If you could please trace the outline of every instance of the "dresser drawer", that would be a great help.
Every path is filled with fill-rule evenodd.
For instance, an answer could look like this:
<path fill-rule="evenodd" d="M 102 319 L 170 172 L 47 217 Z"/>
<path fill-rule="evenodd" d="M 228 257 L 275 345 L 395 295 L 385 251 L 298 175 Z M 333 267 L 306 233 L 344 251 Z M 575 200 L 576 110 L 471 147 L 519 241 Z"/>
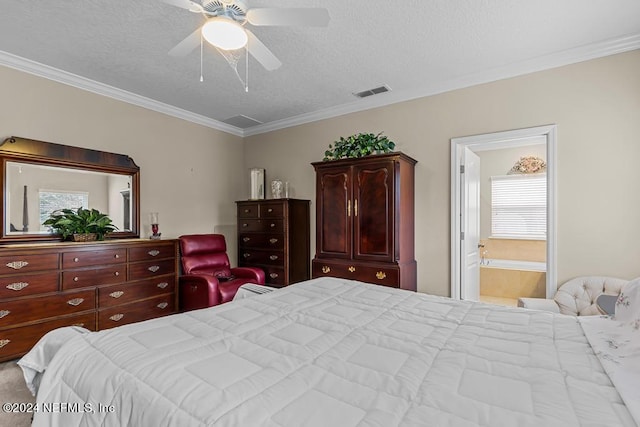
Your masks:
<path fill-rule="evenodd" d="M 69 289 L 89 287 L 108 284 L 121 283 L 126 281 L 126 264 L 115 264 L 110 266 L 87 269 L 71 270 L 62 272 L 62 289 Z"/>
<path fill-rule="evenodd" d="M 238 225 L 240 233 L 249 232 L 267 232 L 282 233 L 284 228 L 283 225 L 283 220 L 279 219 L 251 220 L 253 219 L 241 219 Z"/>
<path fill-rule="evenodd" d="M 123 249 L 111 249 L 96 251 L 80 251 L 66 252 L 62 254 L 62 265 L 63 269 L 82 267 L 96 265 L 100 265 L 120 263 L 126 263 L 126 249 L 122 248 Z"/>
<path fill-rule="evenodd" d="M 259 216 L 261 218 L 282 218 L 284 214 L 284 205 L 280 202 L 268 202 L 260 205 Z"/>
<path fill-rule="evenodd" d="M 89 310 L 95 309 L 95 290 L 82 291 L 61 293 L 38 297 L 17 299 L 0 303 L 0 327 L 8 326 L 63 315 L 71 314 Z"/>
<path fill-rule="evenodd" d="M 169 259 L 167 260 L 161 260 L 155 261 L 134 263 L 129 265 L 129 280 L 136 280 L 172 274 L 175 272 L 175 259 Z"/>
<path fill-rule="evenodd" d="M 165 295 L 137 302 L 99 310 L 98 315 L 98 328 L 101 330 L 158 317 L 174 313 L 175 312 L 174 295 L 172 294 Z"/>
<path fill-rule="evenodd" d="M 17 272 L 24 273 L 35 271 L 58 269 L 58 253 L 48 253 L 50 254 L 26 255 L 16 255 L 0 256 L 0 274 L 12 274 Z"/>
<path fill-rule="evenodd" d="M 175 276 L 167 276 L 130 283 L 98 287 L 98 306 L 101 308 L 125 304 L 139 300 L 160 295 L 169 293 L 173 294 L 175 290 Z"/>
<path fill-rule="evenodd" d="M 0 361 L 13 359 L 22 355 L 28 352 L 34 344 L 48 332 L 57 328 L 69 326 L 80 326 L 92 330 L 96 330 L 95 313 L 87 313 L 89 314 L 74 315 L 59 319 L 27 326 L 20 327 L 3 330 L 0 330 Z"/>
<path fill-rule="evenodd" d="M 143 261 L 167 258 L 172 258 L 176 257 L 175 244 L 167 244 L 157 243 L 159 244 L 129 248 L 129 261 Z"/>
<path fill-rule="evenodd" d="M 392 267 L 361 266 L 356 263 L 350 264 L 327 262 L 320 260 L 313 260 L 312 277 L 314 278 L 326 276 L 332 277 L 336 277 L 360 281 L 368 283 L 398 288 L 399 286 L 399 269 Z"/>
<path fill-rule="evenodd" d="M 44 293 L 54 292 L 58 290 L 59 273 L 56 271 L 47 273 L 25 274 L 0 277 L 0 299 L 11 298 Z"/>
<path fill-rule="evenodd" d="M 242 258 L 243 262 L 249 265 L 256 264 L 262 264 L 278 266 L 284 266 L 285 262 L 284 253 L 281 251 L 266 251 L 246 249 L 240 252 L 240 257 Z"/>
<path fill-rule="evenodd" d="M 273 233 L 266 234 L 250 233 L 242 233 L 239 237 L 239 243 L 241 248 L 260 248 L 282 250 L 284 247 L 285 239 L 283 234 Z"/>
<path fill-rule="evenodd" d="M 278 287 L 283 287 L 285 284 L 285 272 L 283 268 L 267 267 L 263 269 L 265 272 L 265 282 L 267 286 Z"/>
<path fill-rule="evenodd" d="M 258 203 L 244 203 L 238 205 L 237 213 L 239 218 L 257 218 L 259 209 L 258 208 Z"/>

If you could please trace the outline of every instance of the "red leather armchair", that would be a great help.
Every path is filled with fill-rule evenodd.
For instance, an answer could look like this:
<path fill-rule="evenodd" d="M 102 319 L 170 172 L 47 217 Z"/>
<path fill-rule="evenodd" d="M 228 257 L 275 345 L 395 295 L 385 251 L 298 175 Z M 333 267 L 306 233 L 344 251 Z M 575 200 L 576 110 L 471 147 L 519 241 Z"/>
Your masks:
<path fill-rule="evenodd" d="M 180 284 L 180 309 L 185 311 L 213 306 L 232 300 L 240 286 L 246 283 L 265 284 L 265 278 L 264 271 L 258 268 L 231 268 L 226 251 L 226 244 L 224 236 L 220 234 L 193 234 L 180 236 L 179 240 L 181 256 L 182 274 L 179 280 Z"/>

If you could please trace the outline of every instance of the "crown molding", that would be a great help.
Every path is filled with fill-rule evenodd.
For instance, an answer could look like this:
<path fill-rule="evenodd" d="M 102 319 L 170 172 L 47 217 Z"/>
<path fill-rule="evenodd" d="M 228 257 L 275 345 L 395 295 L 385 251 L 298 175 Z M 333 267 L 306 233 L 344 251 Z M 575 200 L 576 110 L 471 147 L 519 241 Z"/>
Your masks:
<path fill-rule="evenodd" d="M 55 68 L 2 51 L 0 51 L 0 65 L 1 65 L 64 84 L 141 107 L 204 126 L 242 137 L 244 136 L 242 129 L 227 124 L 177 107 L 173 106 L 133 93 Z"/>
<path fill-rule="evenodd" d="M 476 85 L 500 80 L 567 65 L 638 49 L 640 49 L 640 33 L 629 35 L 575 48 L 529 60 L 497 67 L 477 73 L 458 77 L 447 81 L 440 82 L 435 85 L 423 87 L 417 90 L 405 91 L 393 91 L 354 101 L 346 104 L 259 125 L 244 130 L 244 136 L 250 136 L 330 118 L 420 98 Z"/>
<path fill-rule="evenodd" d="M 531 73 L 638 49 L 640 49 L 640 32 L 625 36 L 575 48 L 529 60 L 497 67 L 477 73 L 461 76 L 416 90 L 392 91 L 321 110 L 263 124 L 244 129 L 145 97 L 33 61 L 0 50 L 0 65 L 15 69 L 118 100 L 241 137 L 251 136 L 322 120 L 356 112 L 363 111 L 472 86 Z"/>

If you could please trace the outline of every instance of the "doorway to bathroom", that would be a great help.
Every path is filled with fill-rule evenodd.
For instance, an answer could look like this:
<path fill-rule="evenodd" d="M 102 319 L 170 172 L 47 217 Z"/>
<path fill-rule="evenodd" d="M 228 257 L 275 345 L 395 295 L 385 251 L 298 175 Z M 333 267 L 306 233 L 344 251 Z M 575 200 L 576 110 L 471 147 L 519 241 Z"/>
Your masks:
<path fill-rule="evenodd" d="M 518 297 L 549 297 L 555 294 L 556 282 L 555 171 L 556 125 L 535 127 L 452 139 L 451 155 L 452 181 L 451 272 L 452 279 L 451 298 L 486 302 L 504 305 L 516 305 Z"/>

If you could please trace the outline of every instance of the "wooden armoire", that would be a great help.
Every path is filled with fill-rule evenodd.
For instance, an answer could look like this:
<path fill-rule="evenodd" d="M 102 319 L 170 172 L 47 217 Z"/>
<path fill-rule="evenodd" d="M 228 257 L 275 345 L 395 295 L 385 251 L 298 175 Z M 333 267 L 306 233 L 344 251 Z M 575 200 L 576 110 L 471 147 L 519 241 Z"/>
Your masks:
<path fill-rule="evenodd" d="M 372 155 L 361 158 L 312 163 L 316 172 L 316 255 L 312 262 L 312 277 L 332 276 L 416 291 L 417 275 L 414 246 L 414 171 L 416 160 L 400 152 L 386 154 Z"/>

